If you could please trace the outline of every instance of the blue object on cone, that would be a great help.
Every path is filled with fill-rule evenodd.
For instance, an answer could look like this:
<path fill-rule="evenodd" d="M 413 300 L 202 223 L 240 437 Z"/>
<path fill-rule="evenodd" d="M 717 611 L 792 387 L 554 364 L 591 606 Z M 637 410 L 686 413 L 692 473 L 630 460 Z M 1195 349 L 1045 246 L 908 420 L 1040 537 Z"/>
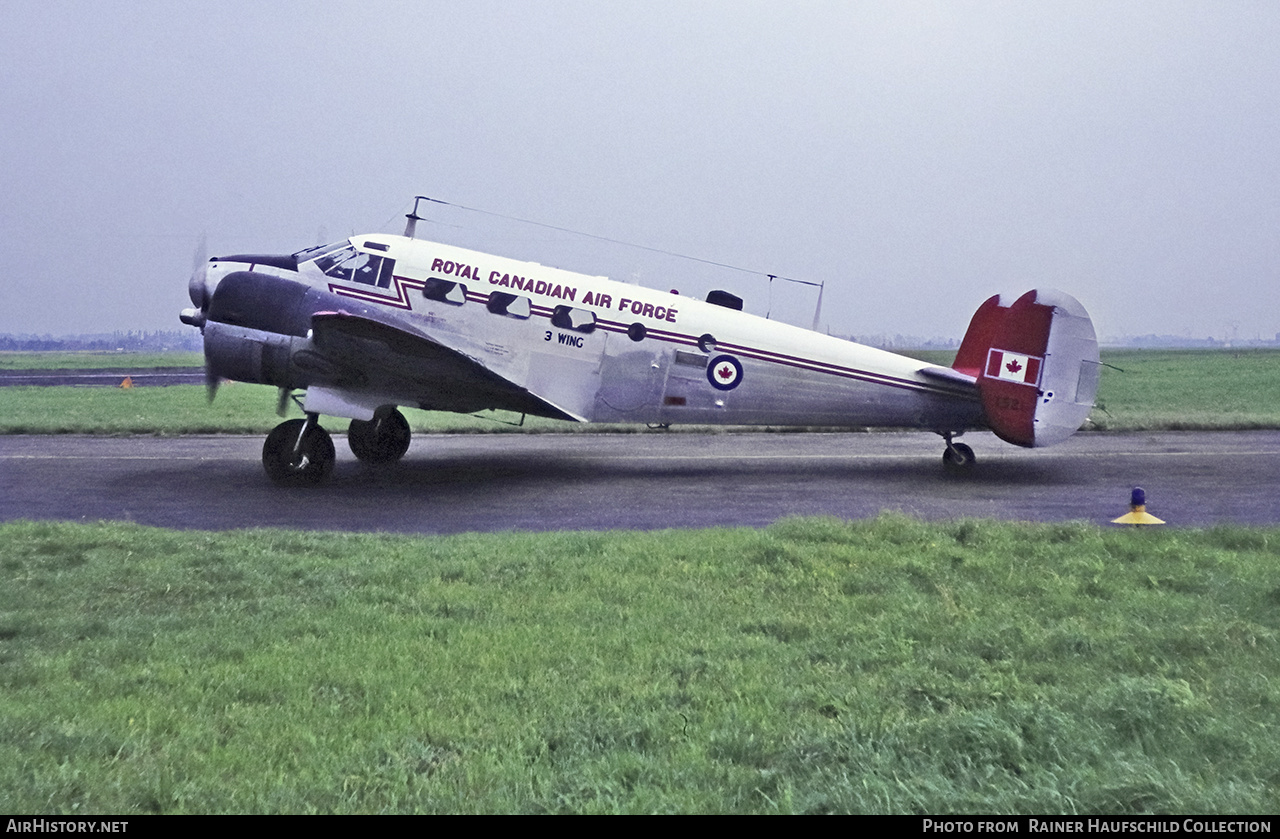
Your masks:
<path fill-rule="evenodd" d="M 1146 498 L 1144 489 L 1140 487 L 1134 487 L 1131 493 L 1130 512 L 1113 520 L 1112 523 L 1135 525 L 1146 525 L 1165 524 L 1163 520 L 1149 514 L 1145 511 Z"/>

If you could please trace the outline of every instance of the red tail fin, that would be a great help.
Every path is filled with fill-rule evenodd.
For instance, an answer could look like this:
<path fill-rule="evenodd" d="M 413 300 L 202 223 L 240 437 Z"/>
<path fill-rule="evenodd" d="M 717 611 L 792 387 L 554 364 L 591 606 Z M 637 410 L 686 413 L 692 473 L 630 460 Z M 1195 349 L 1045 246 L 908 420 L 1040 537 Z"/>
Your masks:
<path fill-rule="evenodd" d="M 952 368 L 976 378 L 988 426 L 1003 440 L 1021 446 L 1044 446 L 1063 441 L 1080 428 L 1092 408 L 1100 370 L 1096 336 L 1087 312 L 1073 297 L 1054 290 L 1034 290 L 1007 306 L 998 295 L 989 299 L 975 312 Z"/>
<path fill-rule="evenodd" d="M 1009 305 L 1003 303 L 1000 295 L 995 295 L 985 301 L 974 314 L 952 366 L 956 370 L 976 378 L 980 376 L 985 366 L 987 350 L 991 346 L 998 328 L 1003 322 Z"/>

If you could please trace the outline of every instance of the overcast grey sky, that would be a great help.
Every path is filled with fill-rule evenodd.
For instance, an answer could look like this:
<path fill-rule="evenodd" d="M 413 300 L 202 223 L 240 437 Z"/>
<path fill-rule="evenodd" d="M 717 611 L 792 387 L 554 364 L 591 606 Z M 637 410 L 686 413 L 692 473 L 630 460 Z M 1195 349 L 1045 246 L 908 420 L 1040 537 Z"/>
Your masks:
<path fill-rule="evenodd" d="M 1280 3 L 1268 2 L 376 2 L 0 2 L 5 37 L 0 42 L 0 241 L 8 260 L 0 282 L 0 332 L 41 334 L 175 328 L 201 237 L 211 253 L 286 252 L 360 232 L 398 232 L 415 194 L 827 285 L 822 319 L 834 332 L 961 336 L 972 311 L 990 294 L 1054 285 L 1082 300 L 1102 334 L 1274 337 L 1280 330 Z M 741 293 L 750 310 L 808 324 L 815 298 L 811 290 L 765 279 L 438 207 L 419 236 L 696 295 L 718 286 Z"/>

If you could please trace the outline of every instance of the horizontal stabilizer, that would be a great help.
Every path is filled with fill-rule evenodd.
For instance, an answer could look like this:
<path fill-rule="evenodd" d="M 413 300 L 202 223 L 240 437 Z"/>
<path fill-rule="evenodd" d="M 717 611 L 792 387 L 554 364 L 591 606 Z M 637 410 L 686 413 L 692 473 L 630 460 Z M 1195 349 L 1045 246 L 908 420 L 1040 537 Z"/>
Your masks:
<path fill-rule="evenodd" d="M 918 372 L 922 375 L 949 383 L 971 387 L 976 387 L 977 377 L 955 369 L 937 366 L 923 367 Z"/>

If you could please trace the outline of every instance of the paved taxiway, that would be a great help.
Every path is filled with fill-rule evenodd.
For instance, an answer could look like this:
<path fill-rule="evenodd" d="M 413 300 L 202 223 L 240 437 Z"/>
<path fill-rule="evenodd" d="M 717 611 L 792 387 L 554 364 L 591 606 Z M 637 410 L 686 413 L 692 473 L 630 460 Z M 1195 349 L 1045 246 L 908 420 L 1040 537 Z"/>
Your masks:
<path fill-rule="evenodd" d="M 1025 450 L 1009 446 L 984 433 L 966 435 L 980 462 L 968 478 L 947 477 L 941 465 L 941 440 L 923 433 L 721 433 L 418 435 L 404 461 L 389 468 L 371 469 L 354 460 L 340 435 L 334 436 L 339 458 L 332 481 L 316 489 L 279 489 L 268 483 L 260 464 L 261 437 L 110 438 L 43 436 L 0 436 L 0 519 L 123 520 L 166 527 L 219 529 L 253 527 L 440 533 L 471 531 L 697 527 L 769 524 L 782 516 L 826 514 L 859 519 L 890 509 L 929 519 L 972 517 L 1046 521 L 1082 520 L 1101 524 L 1125 512 L 1131 486 L 1145 486 L 1150 512 L 1176 525 L 1206 526 L 1221 522 L 1272 524 L 1280 521 L 1280 432 L 1083 434 L 1051 449 Z"/>
<path fill-rule="evenodd" d="M 0 370 L 0 387 L 11 386 L 97 386 L 112 387 L 119 386 L 127 376 L 134 386 L 163 386 L 187 384 L 203 384 L 205 380 L 204 368 L 178 367 L 157 367 L 140 369 L 110 368 L 78 369 L 34 369 Z"/>

